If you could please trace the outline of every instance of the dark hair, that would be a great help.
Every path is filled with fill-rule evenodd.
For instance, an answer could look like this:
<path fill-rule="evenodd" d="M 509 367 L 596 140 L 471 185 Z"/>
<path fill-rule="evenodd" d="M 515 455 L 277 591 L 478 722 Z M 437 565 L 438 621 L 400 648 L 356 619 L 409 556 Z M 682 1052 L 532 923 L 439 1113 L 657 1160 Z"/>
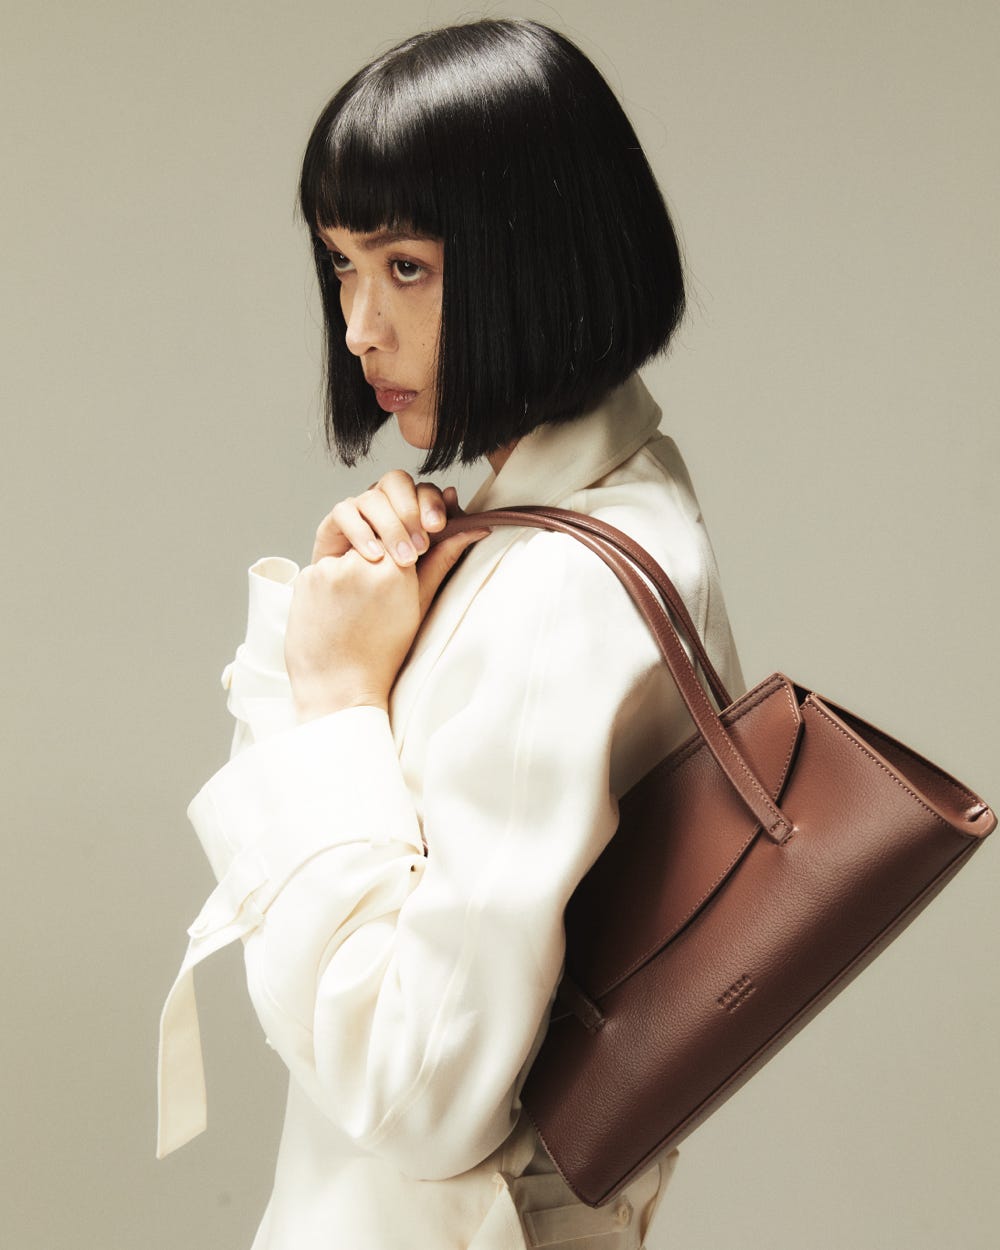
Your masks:
<path fill-rule="evenodd" d="M 374 60 L 346 83 L 323 110 L 307 144 L 300 184 L 300 207 L 313 235 L 326 330 L 327 438 L 348 465 L 369 451 L 373 435 L 387 419 L 345 343 L 338 282 L 315 230 L 330 227 L 365 233 L 395 227 L 444 241 L 442 329 L 437 357 L 437 430 L 420 472 L 471 462 L 543 424 L 577 418 L 666 345 L 684 310 L 684 287 L 677 241 L 660 191 L 626 115 L 599 71 L 568 39 L 543 25 L 525 20 L 485 20 L 418 34 Z"/>

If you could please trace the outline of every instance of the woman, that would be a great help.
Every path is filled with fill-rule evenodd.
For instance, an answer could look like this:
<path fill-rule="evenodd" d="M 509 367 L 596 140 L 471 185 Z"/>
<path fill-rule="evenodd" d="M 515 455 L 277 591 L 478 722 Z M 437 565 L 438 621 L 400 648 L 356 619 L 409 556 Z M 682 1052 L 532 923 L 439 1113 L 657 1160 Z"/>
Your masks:
<path fill-rule="evenodd" d="M 290 1069 L 289 1099 L 274 1191 L 254 1245 L 257 1250 L 592 1246 L 612 1250 L 640 1247 L 673 1160 L 661 1160 L 604 1210 L 584 1208 L 555 1173 L 517 1102 L 561 974 L 563 905 L 615 830 L 617 798 L 688 732 L 686 719 L 646 627 L 613 574 L 570 538 L 523 527 L 430 539 L 459 508 L 456 494 L 397 471 L 333 509 L 319 527 L 310 567 L 270 558 L 251 569 L 249 634 L 224 676 L 237 725 L 231 761 L 206 784 L 188 810 L 220 883 L 192 928 L 189 952 L 164 1011 L 161 1041 L 161 1155 L 204 1128 L 204 1095 L 191 970 L 207 953 L 244 938 L 249 991 L 268 1039 Z M 313 238 L 326 319 L 330 438 L 348 464 L 367 452 L 374 432 L 393 414 L 406 441 L 428 450 L 423 472 L 486 457 L 492 471 L 467 508 L 552 503 L 598 515 L 632 534 L 671 572 L 729 688 L 742 685 L 709 543 L 686 472 L 635 369 L 666 346 L 684 305 L 678 248 L 663 201 L 627 118 L 594 66 L 562 36 L 529 21 L 488 21 L 421 34 L 380 57 L 343 86 L 319 119 L 305 152 L 300 203 Z"/>

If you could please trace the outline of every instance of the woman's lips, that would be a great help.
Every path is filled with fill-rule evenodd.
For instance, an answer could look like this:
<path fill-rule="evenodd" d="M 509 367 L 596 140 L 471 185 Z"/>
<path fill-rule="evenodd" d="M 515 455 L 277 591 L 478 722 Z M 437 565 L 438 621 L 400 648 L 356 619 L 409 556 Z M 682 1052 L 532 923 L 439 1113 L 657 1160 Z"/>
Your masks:
<path fill-rule="evenodd" d="M 377 403 L 384 411 L 393 413 L 400 411 L 406 407 L 416 398 L 417 392 L 413 390 L 406 390 L 388 386 L 374 385 Z"/>

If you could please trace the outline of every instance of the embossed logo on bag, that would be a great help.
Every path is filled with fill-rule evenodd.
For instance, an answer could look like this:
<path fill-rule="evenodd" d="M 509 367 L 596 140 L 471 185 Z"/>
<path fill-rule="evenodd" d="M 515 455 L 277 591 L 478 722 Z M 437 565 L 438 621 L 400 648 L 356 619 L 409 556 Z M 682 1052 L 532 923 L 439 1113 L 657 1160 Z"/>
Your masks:
<path fill-rule="evenodd" d="M 752 981 L 749 974 L 744 973 L 723 992 L 716 1000 L 718 1004 L 728 1012 L 732 1012 L 742 1005 L 757 988 Z"/>

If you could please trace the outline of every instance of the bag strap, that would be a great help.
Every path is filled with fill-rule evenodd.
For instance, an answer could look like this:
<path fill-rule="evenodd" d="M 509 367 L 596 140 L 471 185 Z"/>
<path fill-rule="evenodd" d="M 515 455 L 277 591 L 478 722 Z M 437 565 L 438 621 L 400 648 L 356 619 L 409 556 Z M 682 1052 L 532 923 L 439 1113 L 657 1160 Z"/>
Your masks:
<path fill-rule="evenodd" d="M 503 511 L 524 513 L 564 520 L 575 527 L 600 536 L 615 546 L 643 571 L 670 611 L 675 629 L 690 646 L 707 681 L 720 712 L 725 710 L 733 701 L 705 649 L 698 631 L 683 600 L 665 571 L 644 548 L 619 529 L 594 517 L 568 509 L 551 506 L 510 506 Z"/>
<path fill-rule="evenodd" d="M 729 702 L 725 689 L 704 651 L 690 617 L 664 569 L 646 552 L 618 528 L 568 509 L 520 506 L 480 512 L 450 519 L 445 529 L 433 537 L 435 542 L 452 533 L 498 526 L 528 526 L 568 534 L 597 555 L 617 575 L 649 627 L 697 729 L 728 780 L 770 838 L 780 844 L 793 833 L 793 824 L 785 817 L 757 777 L 712 706 L 663 602 L 653 594 L 641 573 L 645 573 L 674 610 L 691 638 L 692 646 L 713 688 L 724 696 L 724 706 Z M 676 613 L 678 603 L 683 610 Z"/>

